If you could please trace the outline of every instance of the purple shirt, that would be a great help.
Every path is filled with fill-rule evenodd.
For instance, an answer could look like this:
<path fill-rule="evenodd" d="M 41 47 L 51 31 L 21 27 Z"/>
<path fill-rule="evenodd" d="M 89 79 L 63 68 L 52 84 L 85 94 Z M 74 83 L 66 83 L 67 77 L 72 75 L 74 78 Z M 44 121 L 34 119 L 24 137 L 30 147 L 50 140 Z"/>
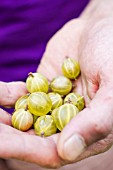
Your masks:
<path fill-rule="evenodd" d="M 45 49 L 46 45 L 48 41 L 53 35 L 56 31 L 60 29 L 65 23 L 74 18 L 78 17 L 83 10 L 87 4 L 89 0 L 33 0 L 1 0 L 0 3 L 0 81 L 4 81 L 6 82 L 19 80 L 24 81 L 30 71 L 35 72 L 38 65 Z"/>

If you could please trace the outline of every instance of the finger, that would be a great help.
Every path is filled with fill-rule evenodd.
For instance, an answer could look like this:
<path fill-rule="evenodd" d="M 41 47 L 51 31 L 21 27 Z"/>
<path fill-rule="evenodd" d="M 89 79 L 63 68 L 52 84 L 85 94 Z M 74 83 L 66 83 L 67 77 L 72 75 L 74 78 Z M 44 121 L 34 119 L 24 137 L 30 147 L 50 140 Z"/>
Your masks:
<path fill-rule="evenodd" d="M 79 56 L 78 52 L 78 48 L 82 32 L 86 23 L 84 23 L 86 22 L 79 19 L 75 19 L 77 20 L 73 20 L 64 25 L 64 27 L 53 36 L 48 43 L 44 54 L 40 64 L 37 71 L 38 71 L 44 74 L 50 80 L 58 75 L 62 74 L 61 66 L 66 56 L 68 56 L 77 60 L 78 62 L 78 56 Z M 70 48 L 68 47 L 71 46 Z"/>
<path fill-rule="evenodd" d="M 41 166 L 47 167 L 56 168 L 60 167 L 62 163 L 58 156 L 55 143 L 53 141 L 46 138 L 42 138 L 34 135 L 29 135 L 13 134 L 13 135 L 9 133 L 10 134 L 0 134 L 0 138 L 3 140 L 0 140 L 0 157 L 3 158 L 7 159 L 10 158 L 20 159 L 21 160 L 30 162 L 35 163 Z"/>
<path fill-rule="evenodd" d="M 0 123 L 5 123 L 3 124 L 11 125 L 11 115 L 7 113 L 7 112 L 2 109 L 0 109 Z"/>
<path fill-rule="evenodd" d="M 61 134 L 58 141 L 58 152 L 61 158 L 65 159 L 63 160 L 75 161 L 80 154 L 84 152 L 87 148 L 89 146 L 100 139 L 102 139 L 106 137 L 110 132 L 112 130 L 113 122 L 113 115 L 112 117 L 113 111 L 113 97 L 111 92 L 110 89 L 105 88 L 103 87 L 97 92 L 95 97 L 91 102 L 88 108 L 85 109 L 78 114 L 64 129 L 61 133 Z"/>
<path fill-rule="evenodd" d="M 6 107 L 10 107 L 14 106 L 15 103 L 18 98 L 27 93 L 26 86 L 24 82 L 14 82 L 8 83 L 0 82 L 0 105 Z"/>
<path fill-rule="evenodd" d="M 21 135 L 19 134 L 24 135 L 35 135 L 34 129 L 31 129 L 25 132 L 19 130 L 12 127 L 7 124 L 3 124 L 3 122 L 0 122 L 0 133 L 3 134 L 8 134 L 6 133 L 10 134 L 9 133 L 13 135 L 14 134 Z"/>
<path fill-rule="evenodd" d="M 25 132 L 23 132 L 12 127 L 8 125 L 1 123 L 0 124 L 0 133 L 1 135 L 6 134 L 12 134 L 10 135 L 14 134 L 18 134 L 21 135 L 19 134 L 24 135 L 27 133 Z M 28 134 L 29 134 L 29 133 L 28 132 Z"/>

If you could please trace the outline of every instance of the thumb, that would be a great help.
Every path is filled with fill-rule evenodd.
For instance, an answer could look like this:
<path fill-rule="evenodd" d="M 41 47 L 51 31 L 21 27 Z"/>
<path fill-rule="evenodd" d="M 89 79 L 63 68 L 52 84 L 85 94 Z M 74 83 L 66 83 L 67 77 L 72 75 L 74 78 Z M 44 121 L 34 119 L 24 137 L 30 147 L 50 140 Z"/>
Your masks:
<path fill-rule="evenodd" d="M 59 156 L 63 159 L 72 162 L 74 162 L 77 158 L 80 155 L 92 144 L 98 141 L 99 140 L 104 138 L 111 132 L 113 124 L 113 115 L 112 117 L 113 111 L 113 97 L 112 92 L 108 89 L 103 87 L 97 92 L 95 97 L 91 102 L 89 106 L 82 111 L 76 116 L 72 119 L 70 123 L 65 127 L 61 133 L 58 141 L 58 145 L 57 147 Z"/>

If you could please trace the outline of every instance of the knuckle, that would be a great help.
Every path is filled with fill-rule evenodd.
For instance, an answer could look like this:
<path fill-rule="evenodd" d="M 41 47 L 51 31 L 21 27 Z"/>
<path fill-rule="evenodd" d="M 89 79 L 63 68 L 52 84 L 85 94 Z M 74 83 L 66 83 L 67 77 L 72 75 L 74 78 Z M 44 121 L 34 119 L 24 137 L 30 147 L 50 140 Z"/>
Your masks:
<path fill-rule="evenodd" d="M 105 137 L 109 134 L 112 129 L 112 126 L 106 121 L 101 121 L 99 120 L 98 122 L 94 122 L 93 125 L 93 129 L 97 136 L 101 138 L 101 137 Z"/>

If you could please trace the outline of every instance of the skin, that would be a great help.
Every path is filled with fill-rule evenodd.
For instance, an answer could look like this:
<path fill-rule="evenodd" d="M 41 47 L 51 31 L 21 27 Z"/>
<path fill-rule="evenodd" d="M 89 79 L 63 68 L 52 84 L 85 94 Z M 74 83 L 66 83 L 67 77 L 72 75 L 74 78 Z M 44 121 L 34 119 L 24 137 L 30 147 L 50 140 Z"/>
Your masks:
<path fill-rule="evenodd" d="M 0 138 L 3 140 L 0 140 L 0 158 L 14 158 L 34 163 L 44 167 L 57 168 L 70 163 L 79 161 L 86 158 L 106 151 L 112 146 L 113 142 L 113 133 L 112 129 L 113 125 L 113 97 L 112 93 L 113 89 L 113 37 L 113 23 L 111 15 L 107 14 L 98 18 L 95 13 L 93 19 L 89 19 L 89 15 L 92 8 L 88 8 L 91 10 L 86 9 L 86 13 L 82 15 L 79 19 L 73 20 L 66 24 L 62 29 L 58 31 L 48 43 L 47 47 L 38 70 L 40 72 L 44 74 L 50 80 L 57 75 L 61 74 L 61 65 L 66 55 L 67 56 L 72 57 L 78 61 L 80 65 L 81 70 L 81 74 L 75 82 L 76 87 L 76 91 L 85 97 L 86 108 L 82 111 L 64 128 L 62 132 L 51 136 L 46 138 L 42 138 L 34 135 L 33 129 L 27 132 L 21 132 L 11 127 L 11 116 L 7 113 L 1 109 L 0 116 Z M 18 97 L 26 93 L 25 83 L 20 85 L 20 81 L 15 84 L 11 83 L 7 84 L 1 82 L 0 88 L 2 91 L 2 96 L 0 93 L 0 104 L 9 107 L 13 105 Z M 64 142 L 74 134 L 77 134 L 82 140 L 85 146 L 84 150 L 80 153 L 76 159 L 72 160 L 68 160 L 64 152 Z M 96 5 L 97 1 L 92 3 Z M 107 1 L 103 1 L 106 3 Z"/>

